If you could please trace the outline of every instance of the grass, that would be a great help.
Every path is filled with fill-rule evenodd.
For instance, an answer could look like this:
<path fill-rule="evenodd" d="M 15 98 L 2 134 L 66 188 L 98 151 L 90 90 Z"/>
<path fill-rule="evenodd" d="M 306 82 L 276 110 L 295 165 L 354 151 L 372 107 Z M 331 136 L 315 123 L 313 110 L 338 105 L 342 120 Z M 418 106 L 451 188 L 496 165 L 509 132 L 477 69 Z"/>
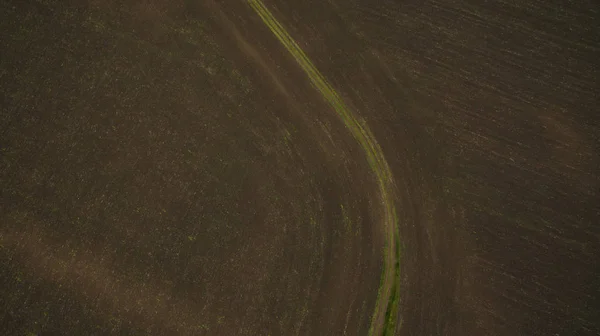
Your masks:
<path fill-rule="evenodd" d="M 384 255 L 384 268 L 374 313 L 373 313 L 369 335 L 378 334 L 388 335 L 395 331 L 399 296 L 399 283 L 400 273 L 399 258 L 397 217 L 392 196 L 393 182 L 391 171 L 375 138 L 364 121 L 360 119 L 349 109 L 337 93 L 312 63 L 308 57 L 260 0 L 249 0 L 250 5 L 275 36 L 292 55 L 307 75 L 313 85 L 333 108 L 342 121 L 362 148 L 371 169 L 377 178 L 380 193 L 384 207 L 385 214 L 384 219 L 384 227 L 386 235 L 386 241 Z M 384 320 L 380 333 L 378 323 L 382 318 Z"/>

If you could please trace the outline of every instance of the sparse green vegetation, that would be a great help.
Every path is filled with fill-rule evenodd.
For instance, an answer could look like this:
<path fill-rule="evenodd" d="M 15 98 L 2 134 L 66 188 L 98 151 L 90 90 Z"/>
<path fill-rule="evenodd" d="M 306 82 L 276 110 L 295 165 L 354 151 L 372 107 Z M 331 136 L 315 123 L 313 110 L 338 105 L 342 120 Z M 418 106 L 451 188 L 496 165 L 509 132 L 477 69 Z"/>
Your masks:
<path fill-rule="evenodd" d="M 343 122 L 363 149 L 370 166 L 378 181 L 380 192 L 380 196 L 384 204 L 384 217 L 383 222 L 386 238 L 386 249 L 384 253 L 384 268 L 381 286 L 371 324 L 370 334 L 381 333 L 377 330 L 387 330 L 393 328 L 396 318 L 395 314 L 388 317 L 382 316 L 384 307 L 388 308 L 389 302 L 397 302 L 398 291 L 394 289 L 399 279 L 399 266 L 396 270 L 396 262 L 400 257 L 397 252 L 398 225 L 396 215 L 394 201 L 392 197 L 393 179 L 390 169 L 377 142 L 365 122 L 353 113 L 345 104 L 337 93 L 315 67 L 304 52 L 264 5 L 261 0 L 251 0 L 250 4 L 277 38 L 293 56 L 306 73 L 313 84 L 334 109 Z"/>

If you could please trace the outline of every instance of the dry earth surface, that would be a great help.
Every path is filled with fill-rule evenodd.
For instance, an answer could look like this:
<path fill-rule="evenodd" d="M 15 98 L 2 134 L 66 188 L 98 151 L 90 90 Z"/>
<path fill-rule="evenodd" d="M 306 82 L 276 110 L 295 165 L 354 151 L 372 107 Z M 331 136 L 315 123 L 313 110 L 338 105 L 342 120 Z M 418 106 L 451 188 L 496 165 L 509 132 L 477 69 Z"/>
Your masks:
<path fill-rule="evenodd" d="M 382 227 L 383 208 L 377 182 L 362 148 L 305 73 L 246 1 L 198 0 L 93 1 L 7 0 L 0 2 L 0 335 L 368 335 L 383 274 L 387 231 Z M 374 134 L 393 173 L 400 246 L 400 298 L 393 328 L 396 335 L 600 335 L 600 119 L 598 87 L 600 48 L 599 11 L 592 1 L 565 2 L 304 0 L 300 1 L 264 0 L 264 4 L 300 46 L 353 112 L 362 118 Z"/>

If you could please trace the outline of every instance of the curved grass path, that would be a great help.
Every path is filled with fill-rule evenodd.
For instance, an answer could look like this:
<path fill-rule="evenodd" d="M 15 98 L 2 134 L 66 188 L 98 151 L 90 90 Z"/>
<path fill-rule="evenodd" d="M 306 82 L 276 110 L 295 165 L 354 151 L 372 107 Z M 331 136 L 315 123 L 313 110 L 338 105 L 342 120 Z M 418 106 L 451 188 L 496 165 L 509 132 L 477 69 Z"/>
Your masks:
<path fill-rule="evenodd" d="M 248 0 L 249 4 L 278 39 L 294 57 L 297 62 L 304 70 L 312 83 L 334 109 L 364 151 L 371 169 L 377 178 L 381 199 L 385 213 L 383 222 L 385 233 L 384 266 L 377 299 L 370 326 L 369 335 L 394 335 L 396 328 L 396 321 L 399 299 L 400 270 L 399 265 L 400 251 L 398 243 L 398 233 L 397 219 L 393 197 L 393 177 L 382 151 L 373 135 L 367 127 L 366 123 L 353 114 L 336 92 L 312 63 L 306 55 L 266 7 L 261 0 Z"/>

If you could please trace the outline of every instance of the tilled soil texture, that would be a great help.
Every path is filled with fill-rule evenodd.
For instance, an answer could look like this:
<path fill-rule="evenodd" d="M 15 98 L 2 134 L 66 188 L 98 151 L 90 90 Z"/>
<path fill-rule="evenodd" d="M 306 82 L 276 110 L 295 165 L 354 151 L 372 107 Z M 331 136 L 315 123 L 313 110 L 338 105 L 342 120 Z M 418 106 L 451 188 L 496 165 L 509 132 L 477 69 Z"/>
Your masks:
<path fill-rule="evenodd" d="M 238 48 L 232 29 L 216 11 L 188 3 L 99 3 L 71 4 L 31 1 L 3 4 L 2 51 L 2 264 L 2 334 L 139 334 L 276 335 L 321 333 L 332 327 L 353 334 L 367 331 L 381 273 L 382 243 L 375 226 L 379 211 L 376 187 L 356 144 L 327 112 L 327 107 L 305 82 L 301 72 L 288 79 L 255 43 L 252 54 Z"/>
<path fill-rule="evenodd" d="M 296 61 L 246 1 L 188 0 L 104 1 L 10 0 L 0 3 L 0 333 L 8 335 L 368 335 L 384 271 L 386 234 L 380 190 L 363 148 Z M 404 1 L 267 1 L 263 2 L 350 108 L 371 129 L 392 171 L 401 252 L 399 302 L 395 325 L 397 335 L 600 335 L 599 203 L 600 127 L 597 88 L 600 30 L 597 10 L 592 3 Z"/>

